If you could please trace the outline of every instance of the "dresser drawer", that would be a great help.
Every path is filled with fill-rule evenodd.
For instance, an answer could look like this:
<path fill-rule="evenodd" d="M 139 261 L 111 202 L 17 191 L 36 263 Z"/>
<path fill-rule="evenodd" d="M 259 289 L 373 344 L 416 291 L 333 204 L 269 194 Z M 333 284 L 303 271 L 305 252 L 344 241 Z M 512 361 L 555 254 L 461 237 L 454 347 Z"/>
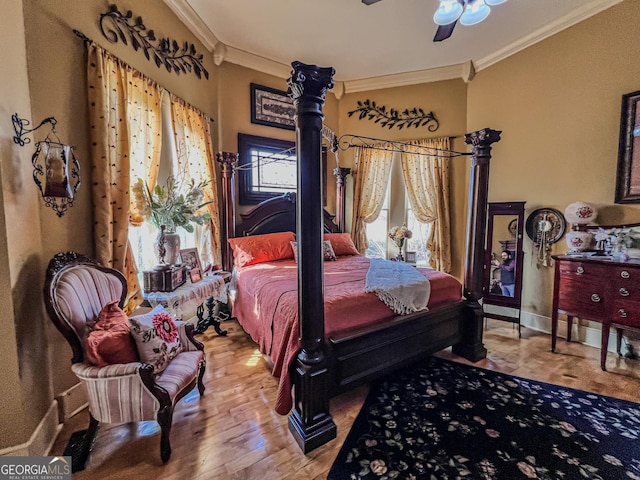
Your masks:
<path fill-rule="evenodd" d="M 570 274 L 561 274 L 560 279 L 561 288 L 558 293 L 558 309 L 579 317 L 598 320 L 605 316 L 611 303 L 607 290 L 606 281 L 601 278 L 591 277 L 583 277 L 569 273 Z"/>
<path fill-rule="evenodd" d="M 559 262 L 559 270 L 562 277 L 570 277 L 574 276 L 579 277 L 586 278 L 610 276 L 611 272 L 607 265 L 598 264 L 589 262 Z"/>
<path fill-rule="evenodd" d="M 612 322 L 633 327 L 640 328 L 640 301 L 624 300 L 615 300 L 613 303 L 613 309 Z"/>

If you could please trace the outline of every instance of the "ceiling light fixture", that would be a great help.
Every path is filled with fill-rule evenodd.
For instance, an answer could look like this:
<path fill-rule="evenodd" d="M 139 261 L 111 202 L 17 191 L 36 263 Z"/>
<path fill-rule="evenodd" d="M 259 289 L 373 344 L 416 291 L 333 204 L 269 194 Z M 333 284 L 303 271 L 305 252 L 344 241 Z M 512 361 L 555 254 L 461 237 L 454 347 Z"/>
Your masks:
<path fill-rule="evenodd" d="M 449 25 L 459 20 L 462 25 L 468 26 L 478 24 L 487 18 L 491 11 L 490 6 L 500 5 L 508 0 L 440 0 L 440 4 L 433 17 L 434 22 L 439 25 Z"/>

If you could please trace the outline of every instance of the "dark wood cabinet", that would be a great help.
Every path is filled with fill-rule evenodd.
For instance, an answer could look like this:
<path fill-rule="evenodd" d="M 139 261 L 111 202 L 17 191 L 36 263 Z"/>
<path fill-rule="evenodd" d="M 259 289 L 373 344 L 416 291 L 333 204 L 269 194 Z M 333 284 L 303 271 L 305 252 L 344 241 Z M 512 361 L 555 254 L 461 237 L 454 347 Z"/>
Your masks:
<path fill-rule="evenodd" d="M 555 351 L 557 337 L 558 313 L 563 311 L 567 316 L 567 341 L 571 341 L 571 331 L 574 317 L 576 317 L 602 323 L 601 352 L 601 369 L 606 370 L 606 359 L 610 327 L 617 327 L 617 352 L 620 353 L 622 329 L 640 329 L 640 260 L 633 259 L 623 262 L 613 260 L 608 257 L 591 257 L 553 256 L 556 262 L 555 267 L 554 293 L 552 317 L 552 351 Z"/>

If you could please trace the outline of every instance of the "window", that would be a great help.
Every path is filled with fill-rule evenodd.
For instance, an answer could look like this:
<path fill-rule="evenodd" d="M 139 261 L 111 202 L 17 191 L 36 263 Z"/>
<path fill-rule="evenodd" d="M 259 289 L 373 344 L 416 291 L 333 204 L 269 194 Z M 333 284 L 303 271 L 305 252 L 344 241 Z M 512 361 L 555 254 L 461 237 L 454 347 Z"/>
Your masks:
<path fill-rule="evenodd" d="M 244 205 L 254 205 L 273 197 L 297 190 L 297 158 L 294 142 L 250 135 L 239 133 L 238 138 L 239 166 L 239 204 Z M 322 150 L 323 205 L 326 205 L 326 148 Z"/>
<path fill-rule="evenodd" d="M 368 247 L 365 252 L 365 256 L 371 258 L 378 258 L 387 259 L 387 246 L 389 227 L 389 221 L 388 223 L 389 214 L 390 182 L 386 191 L 384 202 L 379 215 L 375 221 L 365 224 L 366 234 L 368 243 Z"/>
<path fill-rule="evenodd" d="M 388 258 L 389 253 L 393 258 L 397 253 L 397 246 L 389 239 L 388 234 L 391 226 L 405 224 L 413 234 L 411 239 L 406 240 L 403 251 L 416 251 L 416 264 L 420 266 L 429 266 L 430 251 L 425 247 L 434 223 L 425 224 L 418 222 L 410 206 L 401 168 L 399 154 L 394 156 L 390 174 L 390 178 L 382 208 L 378 217 L 373 223 L 365 224 L 367 239 L 369 245 L 364 255 L 370 258 Z"/>
<path fill-rule="evenodd" d="M 417 220 L 407 200 L 407 214 L 406 225 L 413 233 L 412 238 L 407 241 L 406 248 L 407 251 L 416 251 L 416 265 L 423 266 L 429 266 L 430 251 L 427 248 L 426 243 L 433 226 L 433 222 L 427 224 L 421 223 Z"/>

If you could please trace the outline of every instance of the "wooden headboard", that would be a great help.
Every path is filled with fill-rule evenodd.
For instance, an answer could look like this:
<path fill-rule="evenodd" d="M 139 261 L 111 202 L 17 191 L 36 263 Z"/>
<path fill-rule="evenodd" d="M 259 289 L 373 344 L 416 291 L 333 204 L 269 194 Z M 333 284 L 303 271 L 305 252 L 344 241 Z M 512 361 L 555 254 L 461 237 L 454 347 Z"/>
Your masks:
<path fill-rule="evenodd" d="M 296 195 L 293 193 L 285 193 L 284 195 L 267 200 L 259 204 L 246 213 L 240 215 L 242 219 L 240 223 L 235 226 L 235 233 L 237 237 L 289 231 L 296 233 Z M 323 228 L 326 233 L 337 233 L 341 230 L 334 221 L 335 216 L 323 209 Z"/>

